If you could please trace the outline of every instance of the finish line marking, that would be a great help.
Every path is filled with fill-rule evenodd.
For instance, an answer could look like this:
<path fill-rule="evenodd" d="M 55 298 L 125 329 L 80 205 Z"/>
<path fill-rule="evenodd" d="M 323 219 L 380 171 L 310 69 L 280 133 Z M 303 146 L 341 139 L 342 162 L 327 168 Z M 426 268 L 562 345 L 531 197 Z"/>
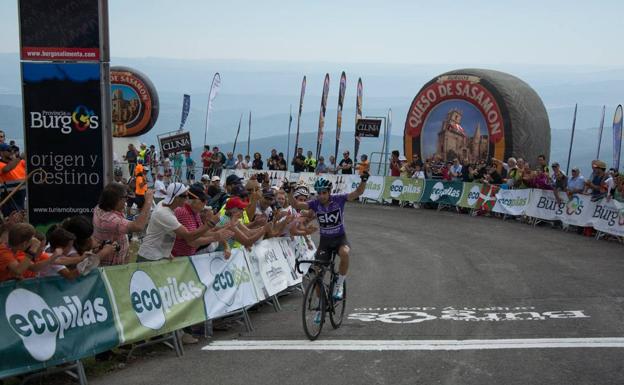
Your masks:
<path fill-rule="evenodd" d="M 426 351 L 485 350 L 508 349 L 542 349 L 565 348 L 624 348 L 624 338 L 614 337 L 607 338 L 558 338 L 524 339 L 456 340 L 331 340 L 319 341 L 297 340 L 246 340 L 216 341 L 202 348 L 207 351 L 274 350 L 324 350 L 347 351 Z"/>

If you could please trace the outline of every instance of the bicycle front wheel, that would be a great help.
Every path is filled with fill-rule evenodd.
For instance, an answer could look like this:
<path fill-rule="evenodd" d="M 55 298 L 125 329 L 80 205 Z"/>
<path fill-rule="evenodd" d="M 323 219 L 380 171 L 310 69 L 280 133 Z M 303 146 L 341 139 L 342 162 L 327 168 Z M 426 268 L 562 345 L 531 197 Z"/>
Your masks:
<path fill-rule="evenodd" d="M 320 334 L 324 323 L 325 315 L 325 295 L 323 286 L 321 280 L 313 278 L 308 284 L 305 290 L 304 294 L 302 310 L 302 318 L 304 331 L 308 338 L 312 341 L 316 340 Z"/>
<path fill-rule="evenodd" d="M 338 300 L 334 299 L 332 294 L 331 299 L 333 305 L 330 314 L 330 322 L 333 328 L 336 329 L 342 324 L 346 306 L 347 295 L 346 280 L 343 280 L 343 294 L 342 299 Z"/>

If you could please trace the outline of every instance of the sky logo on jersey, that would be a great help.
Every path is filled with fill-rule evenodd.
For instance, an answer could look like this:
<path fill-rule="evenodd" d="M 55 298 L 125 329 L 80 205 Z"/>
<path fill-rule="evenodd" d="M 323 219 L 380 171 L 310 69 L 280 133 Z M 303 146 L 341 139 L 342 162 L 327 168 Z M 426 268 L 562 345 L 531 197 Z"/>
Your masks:
<path fill-rule="evenodd" d="M 342 223 L 341 211 L 338 209 L 329 212 L 317 213 L 317 216 L 320 227 L 327 228 L 331 228 L 336 227 L 341 225 Z"/>

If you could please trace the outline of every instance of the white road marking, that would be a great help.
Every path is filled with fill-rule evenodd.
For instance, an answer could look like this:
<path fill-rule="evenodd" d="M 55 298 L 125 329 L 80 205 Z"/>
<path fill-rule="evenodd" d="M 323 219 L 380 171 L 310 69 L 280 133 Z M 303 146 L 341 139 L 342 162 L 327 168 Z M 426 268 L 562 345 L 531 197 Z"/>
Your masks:
<path fill-rule="evenodd" d="M 547 338 L 525 339 L 489 339 L 461 340 L 323 340 L 319 341 L 297 340 L 244 340 L 216 341 L 202 348 L 207 351 L 250 350 L 325 350 L 348 351 L 397 351 L 472 350 L 519 349 L 584 348 L 624 348 L 624 337 L 609 337 L 607 338 Z"/>

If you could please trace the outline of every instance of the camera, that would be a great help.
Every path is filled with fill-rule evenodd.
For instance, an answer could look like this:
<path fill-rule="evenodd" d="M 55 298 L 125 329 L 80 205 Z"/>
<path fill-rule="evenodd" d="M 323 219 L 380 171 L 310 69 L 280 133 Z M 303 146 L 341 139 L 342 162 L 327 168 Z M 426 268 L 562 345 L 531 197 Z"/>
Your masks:
<path fill-rule="evenodd" d="M 103 240 L 99 248 L 99 250 L 103 249 L 104 246 L 108 245 L 112 245 L 117 253 L 118 252 L 119 252 L 121 248 L 121 246 L 116 242 L 114 242 L 110 240 Z"/>

